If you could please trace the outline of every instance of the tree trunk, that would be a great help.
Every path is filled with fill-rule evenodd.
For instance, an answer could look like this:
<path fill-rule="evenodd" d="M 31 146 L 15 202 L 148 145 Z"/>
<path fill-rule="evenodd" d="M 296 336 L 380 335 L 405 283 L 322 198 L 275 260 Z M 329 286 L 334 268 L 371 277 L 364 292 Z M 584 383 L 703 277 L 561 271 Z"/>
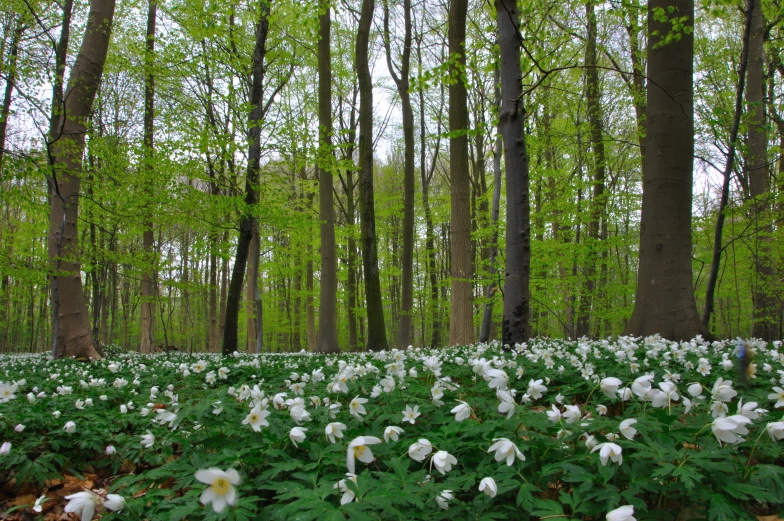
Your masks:
<path fill-rule="evenodd" d="M 139 351 L 144 354 L 150 354 L 153 350 L 153 309 L 156 275 L 151 200 L 155 195 L 153 180 L 154 174 L 154 72 L 155 32 L 157 12 L 157 0 L 149 0 L 148 4 L 145 63 L 144 116 L 143 171 L 147 178 L 145 182 L 147 202 L 145 211 L 143 238 L 141 296 L 140 311 L 140 344 Z"/>
<path fill-rule="evenodd" d="M 425 215 L 426 231 L 426 263 L 430 286 L 431 294 L 428 313 L 432 322 L 432 328 L 430 346 L 435 348 L 441 344 L 441 326 L 439 304 L 439 294 L 438 277 L 436 263 L 435 240 L 435 234 L 429 198 L 429 189 L 439 152 L 440 138 L 436 137 L 435 151 L 430 170 L 427 168 L 426 153 L 426 144 L 427 130 L 425 120 L 426 107 L 424 93 L 424 89 L 419 88 L 419 104 L 420 110 L 419 114 L 420 148 L 420 172 L 423 210 Z M 423 72 L 422 55 L 422 39 L 421 35 L 417 39 L 417 54 L 419 73 Z M 439 112 L 439 135 L 441 129 Z M 441 91 L 443 101 L 443 83 Z"/>
<path fill-rule="evenodd" d="M 218 333 L 218 282 L 217 255 L 215 251 L 217 248 L 217 233 L 211 231 L 210 238 L 209 275 L 209 318 L 209 335 L 208 350 L 211 352 L 219 352 Z"/>
<path fill-rule="evenodd" d="M 587 250 L 584 274 L 584 284 L 577 324 L 577 336 L 591 336 L 591 310 L 595 301 L 595 279 L 600 247 L 600 223 L 603 218 L 606 203 L 605 190 L 606 165 L 605 150 L 603 138 L 603 126 L 596 45 L 597 41 L 597 28 L 593 0 L 586 2 L 587 36 L 585 57 L 586 75 L 586 101 L 590 133 L 590 140 L 593 153 L 593 166 L 592 195 L 589 208 L 588 237 L 586 242 Z"/>
<path fill-rule="evenodd" d="M 297 268 L 294 275 L 292 292 L 293 304 L 293 321 L 292 342 L 291 342 L 293 351 L 297 352 L 302 349 L 301 332 L 301 308 L 302 282 L 301 263 L 299 257 L 296 264 Z"/>
<path fill-rule="evenodd" d="M 397 336 L 398 347 L 407 348 L 413 340 L 412 333 L 414 227 L 415 168 L 414 155 L 415 151 L 414 132 L 414 119 L 409 88 L 409 78 L 412 35 L 411 0 L 403 0 L 405 30 L 399 75 L 395 68 L 392 61 L 389 27 L 389 12 L 388 1 L 384 0 L 384 36 L 387 65 L 401 99 L 404 146 L 404 178 L 403 182 L 404 202 L 401 295 L 401 306 Z"/>
<path fill-rule="evenodd" d="M 633 313 L 624 331 L 625 335 L 646 336 L 656 334 L 671 340 L 688 340 L 699 334 L 708 335 L 698 315 L 692 287 L 692 231 L 691 224 L 694 136 L 693 109 L 693 0 L 651 0 L 648 4 L 649 57 L 647 90 L 645 176 L 643 180 L 643 192 L 638 282 Z M 686 17 L 680 37 L 663 45 L 657 45 L 671 30 L 671 23 L 658 21 L 653 13 L 660 10 L 667 12 L 671 5 L 674 9 L 672 16 Z"/>
<path fill-rule="evenodd" d="M 256 222 L 253 213 L 258 202 L 258 189 L 261 148 L 261 122 L 264 110 L 263 103 L 264 58 L 266 51 L 266 43 L 269 26 L 269 3 L 265 0 L 261 0 L 253 55 L 252 82 L 249 102 L 251 109 L 248 120 L 248 135 L 249 145 L 245 189 L 245 208 L 240 221 L 238 242 L 236 256 L 228 291 L 226 307 L 226 315 L 222 351 L 224 355 L 229 355 L 238 349 L 238 317 L 242 288 L 249 248 Z"/>
<path fill-rule="evenodd" d="M 308 351 L 315 351 L 317 344 L 317 336 L 315 320 L 315 314 L 313 294 L 314 290 L 314 276 L 313 261 L 311 257 L 311 247 L 309 243 L 308 250 L 308 258 L 306 266 L 306 291 L 307 289 L 306 304 L 307 330 Z"/>
<path fill-rule="evenodd" d="M 366 348 L 375 351 L 386 349 L 387 343 L 378 264 L 378 251 L 375 221 L 373 169 L 373 121 L 372 80 L 369 68 L 369 40 L 374 8 L 374 0 L 363 0 L 356 41 L 356 66 L 360 95 L 359 124 L 359 190 L 360 228 L 365 285 L 366 307 L 368 330 Z"/>
<path fill-rule="evenodd" d="M 771 285 L 775 274 L 771 261 L 771 249 L 772 221 L 768 211 L 769 180 L 767 150 L 767 137 L 765 116 L 764 41 L 764 29 L 765 23 L 761 0 L 747 0 L 747 9 L 751 11 L 751 30 L 749 43 L 748 72 L 748 82 L 746 88 L 746 98 L 751 116 L 748 134 L 749 159 L 748 163 L 751 193 L 752 217 L 755 223 L 756 246 L 755 257 L 756 278 L 753 285 L 752 292 L 754 314 L 753 329 L 753 336 L 770 342 L 778 337 L 777 300 L 771 290 Z"/>
<path fill-rule="evenodd" d="M 70 75 L 68 91 L 65 97 L 65 115 L 62 119 L 62 133 L 48 146 L 52 170 L 48 248 L 49 259 L 52 272 L 52 302 L 57 311 L 55 318 L 56 339 L 53 343 L 53 357 L 58 358 L 70 357 L 83 358 L 100 358 L 90 331 L 89 319 L 82 286 L 79 261 L 74 260 L 78 254 L 78 210 L 81 185 L 82 159 L 87 129 L 86 125 L 101 78 L 108 48 L 115 5 L 114 0 L 91 0 L 87 25 L 80 50 Z"/>
<path fill-rule="evenodd" d="M 246 311 L 248 316 L 247 323 L 247 353 L 261 353 L 263 349 L 263 310 L 260 292 L 259 276 L 260 258 L 260 237 L 259 224 L 254 219 L 251 243 L 249 246 L 248 257 L 247 278 Z"/>
<path fill-rule="evenodd" d="M 715 227 L 711 266 L 707 283 L 705 303 L 701 319 L 705 328 L 709 330 L 710 320 L 714 306 L 714 295 L 720 268 L 723 238 L 723 228 L 725 217 L 724 213 L 729 200 L 730 182 L 733 170 L 743 106 L 743 97 L 746 81 L 746 75 L 749 62 L 749 46 L 753 20 L 752 15 L 754 0 L 750 0 L 747 6 L 742 43 L 739 77 L 736 92 L 733 123 L 730 133 L 730 141 L 727 156 L 727 160 L 723 174 L 723 180 L 717 219 Z"/>
<path fill-rule="evenodd" d="M 501 131 L 499 126 L 493 153 L 493 171 L 494 187 L 491 214 L 492 235 L 490 244 L 489 263 L 489 274 L 490 280 L 486 288 L 486 297 L 487 301 L 484 306 L 482 323 L 480 330 L 479 341 L 486 344 L 490 339 L 494 302 L 494 295 L 497 285 L 495 279 L 495 265 L 498 248 L 498 223 L 500 211 L 501 181 L 501 156 L 503 152 L 503 145 Z M 501 95 L 498 85 L 500 81 L 500 69 L 495 68 L 494 80 L 496 103 L 500 111 Z"/>
<path fill-rule="evenodd" d="M 471 215 L 470 182 L 467 135 L 469 128 L 467 105 L 467 92 L 465 83 L 466 57 L 465 52 L 466 32 L 467 0 L 453 0 L 449 5 L 448 26 L 448 42 L 449 54 L 456 62 L 450 62 L 449 101 L 448 113 L 449 119 L 450 146 L 449 169 L 450 173 L 451 195 L 451 305 L 449 346 L 468 345 L 474 342 L 472 299 L 473 295 L 471 247 Z"/>
<path fill-rule="evenodd" d="M 219 332 L 218 336 L 221 340 L 221 346 L 225 329 L 226 307 L 228 287 L 229 270 L 230 260 L 221 256 L 221 271 L 220 275 L 221 279 L 220 286 L 220 295 L 218 315 L 219 316 L 218 325 Z M 228 241 L 229 233 L 228 231 L 224 231 L 222 239 L 222 244 L 226 244 Z"/>
<path fill-rule="evenodd" d="M 499 113 L 499 127 L 503 136 L 506 173 L 506 238 L 506 248 L 504 294 L 504 313 L 502 325 L 503 344 L 513 347 L 528 340 L 530 336 L 530 293 L 529 289 L 530 273 L 530 235 L 529 160 L 526 144 L 524 121 L 525 114 L 522 98 L 522 72 L 520 64 L 519 13 L 515 0 L 496 0 L 499 46 L 501 55 L 500 66 L 502 95 Z"/>
<path fill-rule="evenodd" d="M 13 90 L 16 80 L 16 74 L 19 45 L 19 41 L 22 35 L 23 29 L 22 23 L 18 20 L 15 25 L 10 46 L 9 55 L 9 65 L 7 71 L 5 72 L 6 82 L 0 115 L 0 180 L 4 179 L 2 170 L 5 148 L 8 121 L 12 99 Z"/>
<path fill-rule="evenodd" d="M 321 268 L 318 335 L 317 342 L 317 351 L 323 353 L 334 353 L 339 351 L 337 340 L 337 261 L 335 231 L 335 215 L 333 195 L 332 111 L 331 31 L 330 2 L 324 1 L 320 7 L 323 11 L 319 16 L 318 64 L 319 72 L 318 94 L 319 106 L 319 146 L 317 166 L 319 185 L 319 211 L 321 246 Z"/>

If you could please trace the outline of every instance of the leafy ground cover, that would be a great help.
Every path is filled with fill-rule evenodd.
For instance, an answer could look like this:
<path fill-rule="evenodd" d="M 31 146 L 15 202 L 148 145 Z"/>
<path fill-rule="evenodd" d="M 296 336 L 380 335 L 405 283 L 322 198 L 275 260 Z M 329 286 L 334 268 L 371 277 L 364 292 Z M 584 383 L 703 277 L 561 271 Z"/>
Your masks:
<path fill-rule="evenodd" d="M 303 353 L 223 356 L 175 353 L 144 356 L 112 349 L 105 360 L 90 363 L 51 360 L 45 354 L 0 357 L 0 519 L 143 519 L 176 521 L 185 519 L 280 520 L 396 519 L 677 520 L 704 518 L 714 521 L 754 518 L 755 514 L 775 514 L 784 504 L 784 389 L 784 353 L 779 342 L 670 342 L 654 338 L 579 342 L 539 340 L 506 351 L 496 344 L 435 350 L 415 349 L 324 356 Z"/>

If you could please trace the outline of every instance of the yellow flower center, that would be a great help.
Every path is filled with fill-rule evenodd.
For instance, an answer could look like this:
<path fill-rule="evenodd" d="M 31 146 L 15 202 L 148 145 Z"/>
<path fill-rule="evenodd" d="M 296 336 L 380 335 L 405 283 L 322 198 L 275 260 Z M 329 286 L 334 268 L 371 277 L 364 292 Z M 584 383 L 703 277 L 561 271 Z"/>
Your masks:
<path fill-rule="evenodd" d="M 250 415 L 250 421 L 251 423 L 255 423 L 258 422 L 259 418 L 259 417 L 256 413 Z"/>
<path fill-rule="evenodd" d="M 228 481 L 224 478 L 218 476 L 213 482 L 211 486 L 213 490 L 216 494 L 221 496 L 226 495 L 229 491 L 231 487 Z"/>
<path fill-rule="evenodd" d="M 364 445 L 360 445 L 353 448 L 355 457 L 360 458 L 368 448 Z"/>

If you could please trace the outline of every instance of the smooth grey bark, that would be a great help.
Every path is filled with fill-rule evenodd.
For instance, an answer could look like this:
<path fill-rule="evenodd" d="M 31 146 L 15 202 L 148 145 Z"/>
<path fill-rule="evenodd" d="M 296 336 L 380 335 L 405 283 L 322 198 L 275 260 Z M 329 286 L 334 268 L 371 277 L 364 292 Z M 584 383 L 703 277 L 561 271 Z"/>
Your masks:
<path fill-rule="evenodd" d="M 692 286 L 692 230 L 691 225 L 694 137 L 693 104 L 693 32 L 682 31 L 680 37 L 663 45 L 658 44 L 670 33 L 671 24 L 657 21 L 654 12 L 674 8 L 672 16 L 687 17 L 683 27 L 693 28 L 694 0 L 651 0 L 648 4 L 648 22 L 649 50 L 646 117 L 646 147 L 643 190 L 638 278 L 634 310 L 624 331 L 625 335 L 644 336 L 658 334 L 670 340 L 688 340 L 699 334 L 708 336 L 697 311 Z"/>
<path fill-rule="evenodd" d="M 84 35 L 78 56 L 70 74 L 62 119 L 58 115 L 58 122 L 50 122 L 50 126 L 63 129 L 49 145 L 49 156 L 52 169 L 48 242 L 48 254 L 52 276 L 52 307 L 56 309 L 55 324 L 56 337 L 53 342 L 53 354 L 54 358 L 75 357 L 81 359 L 101 359 L 91 334 L 88 311 L 82 286 L 80 264 L 76 259 L 78 252 L 78 217 L 83 155 L 88 120 L 102 75 L 108 49 L 115 7 L 115 0 L 92 0 Z"/>
<path fill-rule="evenodd" d="M 251 92 L 249 102 L 251 108 L 248 120 L 248 132 L 249 146 L 245 188 L 245 208 L 239 224 L 239 237 L 236 255 L 228 290 L 222 351 L 223 355 L 229 355 L 238 349 L 238 317 L 243 281 L 250 244 L 255 226 L 254 208 L 258 202 L 257 186 L 258 188 L 261 151 L 261 124 L 264 111 L 263 100 L 264 60 L 266 52 L 266 44 L 269 27 L 269 3 L 265 0 L 261 0 L 259 8 L 259 18 L 257 23 L 253 57 Z"/>
<path fill-rule="evenodd" d="M 761 0 L 747 0 L 747 10 L 751 11 L 751 30 L 749 42 L 748 81 L 746 88 L 746 99 L 751 117 L 748 132 L 748 155 L 749 181 L 752 217 L 755 222 L 755 264 L 756 278 L 752 289 L 753 311 L 753 336 L 770 342 L 779 337 L 779 321 L 777 317 L 780 307 L 771 286 L 775 278 L 775 270 L 772 263 L 771 252 L 772 219 L 769 211 L 769 178 L 765 108 L 765 80 L 764 76 L 765 56 L 764 43 L 765 23 Z"/>
<path fill-rule="evenodd" d="M 143 154 L 144 158 L 142 168 L 147 177 L 145 184 L 147 201 L 146 215 L 143 226 L 143 252 L 144 266 L 142 271 L 140 313 L 140 352 L 147 354 L 153 352 L 153 313 L 152 309 L 155 292 L 154 280 L 156 279 L 155 271 L 153 224 L 151 217 L 152 211 L 149 207 L 151 198 L 155 197 L 153 185 L 154 167 L 154 71 L 155 30 L 157 13 L 157 0 L 149 0 L 148 5 L 146 38 L 145 42 L 144 77 L 145 84 L 144 95 L 144 119 Z"/>
<path fill-rule="evenodd" d="M 496 0 L 496 6 L 500 55 L 501 97 L 499 116 L 499 127 L 503 136 L 506 177 L 506 249 L 504 287 L 504 310 L 502 326 L 502 343 L 511 347 L 530 338 L 530 211 L 529 188 L 529 158 L 527 150 L 524 123 L 525 114 L 521 79 L 522 71 L 520 63 L 521 43 L 519 32 L 519 13 L 516 0 Z"/>
<path fill-rule="evenodd" d="M 384 0 L 384 38 L 387 66 L 395 84 L 401 100 L 402 119 L 404 143 L 404 178 L 403 182 L 404 200 L 402 260 L 401 305 L 397 338 L 398 347 L 406 348 L 411 344 L 412 338 L 414 226 L 415 186 L 415 162 L 414 117 L 411 102 L 409 83 L 410 60 L 412 43 L 412 33 L 411 0 L 403 0 L 404 24 L 403 51 L 400 57 L 399 71 L 393 66 L 390 40 L 388 0 Z"/>
<path fill-rule="evenodd" d="M 448 112 L 450 139 L 449 163 L 451 204 L 450 223 L 451 246 L 450 250 L 451 284 L 451 303 L 449 345 L 469 345 L 474 342 L 473 319 L 473 270 L 471 252 L 471 195 L 467 132 L 469 128 L 469 122 L 467 106 L 467 91 L 465 83 L 466 57 L 465 52 L 466 34 L 467 0 L 452 0 L 449 5 L 448 26 L 448 47 L 450 59 L 449 72 L 449 105 Z"/>
<path fill-rule="evenodd" d="M 334 353 L 339 351 L 337 339 L 337 260 L 335 234 L 335 215 L 333 195 L 333 186 L 332 113 L 331 24 L 330 1 L 324 1 L 320 7 L 323 11 L 319 16 L 318 69 L 319 80 L 318 90 L 319 145 L 317 165 L 319 184 L 319 212 L 321 247 L 321 269 L 318 336 L 316 350 L 322 353 Z"/>
<path fill-rule="evenodd" d="M 374 8 L 374 0 L 363 0 L 360 17 L 356 42 L 356 65 L 360 97 L 359 120 L 359 189 L 360 229 L 366 302 L 367 326 L 366 348 L 373 351 L 387 349 L 387 342 L 378 266 L 378 251 L 375 221 L 373 170 L 373 119 L 372 80 L 369 68 L 369 40 Z"/>
<path fill-rule="evenodd" d="M 484 306 L 479 338 L 479 342 L 488 342 L 490 338 L 494 301 L 493 295 L 497 287 L 494 277 L 496 272 L 495 265 L 498 248 L 498 223 L 500 211 L 501 181 L 501 159 L 503 151 L 503 139 L 499 125 L 493 153 L 493 172 L 494 186 L 491 213 L 492 236 L 490 242 L 489 265 L 489 274 L 491 281 L 487 284 L 485 294 L 487 301 Z M 500 112 L 501 96 L 499 87 L 500 77 L 500 70 L 496 67 L 494 77 L 496 102 Z"/>

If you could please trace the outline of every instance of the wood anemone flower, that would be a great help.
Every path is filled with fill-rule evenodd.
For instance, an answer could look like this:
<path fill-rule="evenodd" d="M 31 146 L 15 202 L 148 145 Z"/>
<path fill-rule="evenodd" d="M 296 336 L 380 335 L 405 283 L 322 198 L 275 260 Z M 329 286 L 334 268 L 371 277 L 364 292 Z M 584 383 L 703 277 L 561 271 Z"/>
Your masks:
<path fill-rule="evenodd" d="M 241 482 L 241 478 L 235 469 L 229 469 L 225 471 L 218 468 L 213 467 L 211 468 L 198 470 L 195 474 L 195 478 L 202 483 L 210 485 L 201 495 L 200 502 L 205 505 L 211 502 L 215 513 L 221 513 L 227 505 L 234 507 L 237 503 L 237 495 L 234 485 L 239 485 Z"/>

